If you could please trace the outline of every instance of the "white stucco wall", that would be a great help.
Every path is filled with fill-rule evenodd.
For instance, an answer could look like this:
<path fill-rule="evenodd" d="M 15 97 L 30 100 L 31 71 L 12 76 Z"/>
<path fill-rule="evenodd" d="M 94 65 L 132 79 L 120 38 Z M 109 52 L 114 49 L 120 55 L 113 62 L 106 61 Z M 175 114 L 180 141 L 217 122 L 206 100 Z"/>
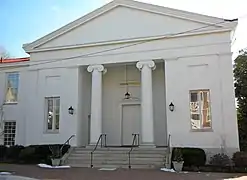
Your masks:
<path fill-rule="evenodd" d="M 0 69 L 0 105 L 3 105 L 3 113 L 4 111 L 3 120 L 6 121 L 16 121 L 16 130 L 15 143 L 18 144 L 24 144 L 25 142 L 25 131 L 26 125 L 25 127 L 26 114 L 24 113 L 26 106 L 25 97 L 26 99 L 26 92 L 27 82 L 26 80 L 27 76 L 26 72 L 23 72 L 24 68 L 16 67 L 10 67 L 15 70 L 14 71 L 15 72 L 19 72 L 19 81 L 18 98 L 18 102 L 14 104 L 5 104 L 6 87 L 7 79 L 6 73 L 10 72 L 14 72 L 10 69 Z M 3 137 L 4 136 L 0 137 L 0 144 L 3 144 Z"/>
<path fill-rule="evenodd" d="M 79 68 L 75 68 L 59 69 L 53 69 L 34 71 L 29 71 L 28 74 L 29 87 L 28 89 L 27 106 L 28 106 L 26 114 L 26 144 L 36 144 L 59 143 L 63 143 L 72 135 L 76 134 L 77 126 L 77 120 L 80 115 L 79 109 L 77 109 L 78 105 L 78 91 Z M 45 132 L 45 97 L 55 97 L 60 95 L 60 126 L 59 133 L 49 133 Z M 75 110 L 74 116 L 68 113 L 68 109 L 71 105 Z M 75 145 L 77 141 L 77 136 L 71 142 L 72 145 Z"/>
<path fill-rule="evenodd" d="M 168 122 L 168 131 L 171 135 L 172 141 L 171 140 L 173 146 L 181 146 L 200 147 L 213 151 L 216 149 L 220 149 L 225 140 L 225 149 L 231 153 L 237 151 L 239 146 L 236 113 L 236 109 L 234 105 L 234 95 L 231 57 L 231 55 L 212 55 L 212 56 L 200 57 L 181 58 L 171 61 L 166 61 L 165 65 L 166 73 L 166 87 L 167 107 L 171 101 L 175 106 L 175 111 L 173 112 L 168 111 L 167 116 Z M 192 132 L 190 122 L 189 97 L 189 90 L 210 89 L 211 101 L 212 123 L 212 131 L 206 132 Z"/>

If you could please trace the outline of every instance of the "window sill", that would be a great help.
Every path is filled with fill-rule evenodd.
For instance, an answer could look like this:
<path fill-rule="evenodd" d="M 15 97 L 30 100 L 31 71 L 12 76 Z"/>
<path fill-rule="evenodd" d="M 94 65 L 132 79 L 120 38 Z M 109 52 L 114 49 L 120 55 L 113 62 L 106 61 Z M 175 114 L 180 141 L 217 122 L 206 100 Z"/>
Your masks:
<path fill-rule="evenodd" d="M 4 105 L 15 105 L 19 103 L 17 102 L 4 102 L 3 106 Z"/>
<path fill-rule="evenodd" d="M 59 131 L 45 131 L 44 134 L 59 134 Z"/>
<path fill-rule="evenodd" d="M 190 132 L 213 132 L 213 129 L 191 129 Z"/>

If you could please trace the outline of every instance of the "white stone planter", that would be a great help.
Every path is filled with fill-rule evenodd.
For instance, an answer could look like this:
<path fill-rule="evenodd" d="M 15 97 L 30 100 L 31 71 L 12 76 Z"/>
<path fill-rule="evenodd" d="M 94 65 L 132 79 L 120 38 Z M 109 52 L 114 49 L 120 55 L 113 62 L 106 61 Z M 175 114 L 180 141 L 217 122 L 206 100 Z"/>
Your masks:
<path fill-rule="evenodd" d="M 179 162 L 173 161 L 172 160 L 173 166 L 175 171 L 180 172 L 182 171 L 184 161 Z"/>
<path fill-rule="evenodd" d="M 59 166 L 61 161 L 61 159 L 59 158 L 55 158 L 57 159 L 51 159 L 52 163 L 52 166 Z"/>

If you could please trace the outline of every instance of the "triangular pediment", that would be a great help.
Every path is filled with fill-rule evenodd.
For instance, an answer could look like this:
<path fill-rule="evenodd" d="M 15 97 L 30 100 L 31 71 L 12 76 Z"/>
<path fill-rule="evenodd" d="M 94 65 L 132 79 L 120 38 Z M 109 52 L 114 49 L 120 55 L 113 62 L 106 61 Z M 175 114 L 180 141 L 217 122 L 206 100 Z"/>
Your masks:
<path fill-rule="evenodd" d="M 182 32 L 192 32 L 218 29 L 226 27 L 223 19 L 205 16 L 192 13 L 158 6 L 127 0 L 116 0 L 83 17 L 32 43 L 23 46 L 27 52 L 33 50 L 66 47 L 78 45 L 85 45 L 89 44 L 119 41 L 138 39 L 148 37 L 178 34 Z M 234 27 L 231 23 L 227 23 L 229 27 Z"/>

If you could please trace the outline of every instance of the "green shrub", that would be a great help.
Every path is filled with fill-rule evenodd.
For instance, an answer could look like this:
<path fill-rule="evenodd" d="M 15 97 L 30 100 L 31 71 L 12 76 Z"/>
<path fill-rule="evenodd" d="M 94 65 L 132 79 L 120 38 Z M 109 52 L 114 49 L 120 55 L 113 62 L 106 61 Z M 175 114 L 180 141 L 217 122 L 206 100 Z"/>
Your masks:
<path fill-rule="evenodd" d="M 247 165 L 247 152 L 236 152 L 235 154 L 234 152 L 232 159 L 235 165 L 235 166 L 240 167 L 246 167 Z"/>
<path fill-rule="evenodd" d="M 218 153 L 211 157 L 209 164 L 212 165 L 221 167 L 228 166 L 230 165 L 231 161 L 229 157 L 225 154 L 221 153 Z"/>
<path fill-rule="evenodd" d="M 52 155 L 51 150 L 50 152 L 49 146 L 54 147 L 59 147 L 59 150 L 62 146 L 62 144 L 51 144 L 53 145 L 47 144 L 43 144 L 45 145 L 31 145 L 26 147 L 17 145 L 9 147 L 1 146 L 0 147 L 0 160 L 3 161 L 1 160 L 11 163 L 20 163 L 31 164 L 42 163 L 51 164 L 51 162 L 50 158 Z M 62 151 L 62 155 L 63 155 L 67 152 L 70 147 L 70 145 L 65 145 Z"/>
<path fill-rule="evenodd" d="M 0 161 L 3 161 L 6 155 L 7 147 L 3 145 L 0 145 Z"/>
<path fill-rule="evenodd" d="M 13 145 L 15 146 L 11 146 L 7 148 L 6 153 L 6 159 L 9 160 L 14 161 L 14 162 L 18 161 L 19 157 L 19 155 L 22 149 L 24 149 L 24 146 L 20 145 Z"/>
<path fill-rule="evenodd" d="M 182 154 L 184 162 L 184 166 L 204 166 L 206 162 L 206 155 L 203 149 L 197 148 L 178 148 L 181 149 Z M 175 147 L 172 152 L 172 161 L 174 158 L 174 153 Z M 178 149 L 177 147 L 176 149 Z"/>
<path fill-rule="evenodd" d="M 38 163 L 37 160 L 37 158 L 35 158 L 35 148 L 33 147 L 27 146 L 29 147 L 24 147 L 26 148 L 22 149 L 19 155 L 19 159 L 21 162 L 28 163 Z"/>

